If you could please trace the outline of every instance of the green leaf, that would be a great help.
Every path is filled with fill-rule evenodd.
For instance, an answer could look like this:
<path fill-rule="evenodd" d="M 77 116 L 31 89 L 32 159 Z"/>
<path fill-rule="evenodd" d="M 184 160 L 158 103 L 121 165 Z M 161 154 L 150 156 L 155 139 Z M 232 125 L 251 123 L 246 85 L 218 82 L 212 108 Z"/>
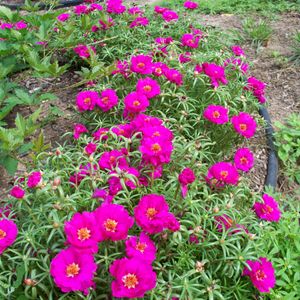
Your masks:
<path fill-rule="evenodd" d="M 17 278 L 13 285 L 14 288 L 18 288 L 22 283 L 25 272 L 25 268 L 24 264 L 17 266 L 16 272 Z"/>
<path fill-rule="evenodd" d="M 13 13 L 9 8 L 4 6 L 0 6 L 0 16 L 3 16 L 7 18 L 8 20 L 12 21 L 13 15 Z"/>
<path fill-rule="evenodd" d="M 17 170 L 18 162 L 17 160 L 9 156 L 5 156 L 5 157 L 0 159 L 0 165 L 1 165 L 6 169 L 9 174 L 9 175 L 13 176 Z"/>

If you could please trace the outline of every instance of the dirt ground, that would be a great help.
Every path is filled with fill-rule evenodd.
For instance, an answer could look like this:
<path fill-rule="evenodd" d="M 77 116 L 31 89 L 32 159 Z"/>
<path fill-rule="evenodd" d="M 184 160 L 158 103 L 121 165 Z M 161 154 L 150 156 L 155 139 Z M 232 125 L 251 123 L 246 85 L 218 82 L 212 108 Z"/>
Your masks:
<path fill-rule="evenodd" d="M 251 74 L 261 80 L 267 83 L 266 97 L 268 102 L 268 108 L 272 121 L 282 121 L 293 112 L 300 113 L 300 68 L 281 59 L 289 56 L 291 52 L 292 38 L 294 34 L 300 27 L 300 14 L 294 13 L 281 14 L 276 20 L 271 22 L 273 33 L 271 38 L 266 47 L 263 47 L 258 50 L 248 44 L 243 46 L 249 59 L 253 64 L 250 70 Z M 47 125 L 44 130 L 46 141 L 50 141 L 54 147 L 56 143 L 66 131 L 72 130 L 72 112 L 77 89 L 59 89 L 80 80 L 72 73 L 67 73 L 57 80 L 45 79 L 39 80 L 31 78 L 22 78 L 19 82 L 31 91 L 42 85 L 43 91 L 51 91 L 55 90 L 59 100 L 56 104 L 65 114 L 56 121 Z M 256 191 L 262 191 L 266 172 L 268 150 L 265 141 L 265 137 L 263 128 L 261 128 L 255 138 L 252 140 L 251 147 L 255 154 L 256 162 L 255 166 L 248 175 L 251 187 Z M 200 15 L 199 20 L 200 24 L 218 27 L 224 30 L 236 29 L 241 30 L 242 26 L 242 21 L 240 17 L 235 15 L 221 14 L 223 15 Z M 6 174 L 0 178 L 0 196 L 5 193 L 14 180 Z M 281 191 L 287 192 L 297 187 L 288 187 L 285 183 L 285 178 L 281 176 L 278 183 Z M 137 4 L 145 4 L 145 1 L 136 0 L 123 2 L 133 2 Z M 47 104 L 44 105 L 44 112 L 48 110 Z M 155 2 L 155 0 L 151 0 L 146 2 L 149 4 Z M 280 55 L 274 56 L 274 51 Z M 5 171 L 0 169 L 0 171 L 3 175 Z M 28 115 L 31 112 L 27 110 Z"/>

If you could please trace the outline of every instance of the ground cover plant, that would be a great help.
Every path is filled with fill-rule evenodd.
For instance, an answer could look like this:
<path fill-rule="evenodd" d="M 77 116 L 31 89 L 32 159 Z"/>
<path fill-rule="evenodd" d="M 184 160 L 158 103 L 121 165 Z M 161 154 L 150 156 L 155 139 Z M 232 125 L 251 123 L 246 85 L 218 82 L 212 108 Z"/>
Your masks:
<path fill-rule="evenodd" d="M 192 14 L 198 5 L 188 0 L 177 12 L 158 5 L 153 8 L 125 7 L 121 1 L 109 0 L 105 4 L 89 3 L 75 7 L 70 11 L 54 11 L 41 16 L 29 14 L 23 17 L 28 32 L 43 32 L 43 40 L 35 41 L 22 40 L 17 51 L 38 76 L 49 75 L 55 76 L 71 67 L 82 77 L 75 87 L 80 87 L 74 102 L 78 115 L 73 132 L 65 133 L 73 142 L 66 142 L 50 152 L 37 152 L 25 175 L 17 179 L 8 199 L 3 199 L 2 218 L 0 222 L 0 292 L 4 298 L 19 299 L 99 299 L 126 298 L 163 299 L 246 299 L 255 298 L 275 299 L 297 295 L 299 273 L 295 263 L 300 240 L 296 224 L 289 232 L 289 225 L 298 223 L 299 215 L 296 209 L 286 210 L 281 195 L 274 194 L 270 188 L 262 195 L 252 192 L 248 186 L 247 173 L 255 163 L 248 145 L 261 121 L 257 114 L 258 105 L 265 103 L 265 83 L 250 75 L 246 55 L 242 48 L 225 40 L 223 35 L 216 30 L 199 25 Z M 14 26 L 7 19 L 4 28 L 7 44 Z M 293 247 L 288 249 L 282 244 L 287 231 Z M 37 42 L 41 48 L 34 48 Z"/>

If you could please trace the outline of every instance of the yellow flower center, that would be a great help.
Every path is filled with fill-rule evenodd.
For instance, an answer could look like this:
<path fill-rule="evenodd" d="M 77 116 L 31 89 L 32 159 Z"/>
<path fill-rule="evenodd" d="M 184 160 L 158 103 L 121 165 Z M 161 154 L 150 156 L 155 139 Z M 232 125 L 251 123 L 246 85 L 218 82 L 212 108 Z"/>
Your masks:
<path fill-rule="evenodd" d="M 67 277 L 71 277 L 72 278 L 77 275 L 79 274 L 80 268 L 78 264 L 74 263 L 70 264 L 69 264 L 66 269 L 66 271 Z"/>
<path fill-rule="evenodd" d="M 122 282 L 123 282 L 125 287 L 129 289 L 135 288 L 139 283 L 137 276 L 134 274 L 128 273 L 128 274 L 122 277 Z"/>
<path fill-rule="evenodd" d="M 91 98 L 88 97 L 84 99 L 84 103 L 88 105 L 91 104 Z"/>
<path fill-rule="evenodd" d="M 224 178 L 225 179 L 228 175 L 228 171 L 221 171 L 220 173 L 223 179 Z"/>
<path fill-rule="evenodd" d="M 4 239 L 6 236 L 6 232 L 1 229 L 0 230 L 0 240 Z"/>
<path fill-rule="evenodd" d="M 133 106 L 138 107 L 136 106 L 140 106 L 140 102 L 136 100 L 136 101 L 133 102 Z"/>
<path fill-rule="evenodd" d="M 267 205 L 265 205 L 262 209 L 263 212 L 269 214 L 273 212 L 273 208 L 271 206 Z"/>
<path fill-rule="evenodd" d="M 151 146 L 151 150 L 154 152 L 156 152 L 156 153 L 161 151 L 161 146 L 157 143 L 156 143 Z"/>
<path fill-rule="evenodd" d="M 157 131 L 153 133 L 153 138 L 154 136 L 157 137 L 161 136 L 161 135 L 159 131 Z"/>
<path fill-rule="evenodd" d="M 104 97 L 100 100 L 105 104 L 108 104 L 109 100 L 109 97 Z"/>
<path fill-rule="evenodd" d="M 240 157 L 240 163 L 243 164 L 247 164 L 248 162 L 247 158 L 246 157 L 242 157 L 241 159 Z"/>
<path fill-rule="evenodd" d="M 246 131 L 247 129 L 247 125 L 245 124 L 240 124 L 239 126 L 241 131 Z"/>
<path fill-rule="evenodd" d="M 186 41 L 188 42 L 186 43 L 190 44 L 194 43 L 194 40 L 192 39 L 190 39 Z"/>
<path fill-rule="evenodd" d="M 107 231 L 111 232 L 115 232 L 116 230 L 116 228 L 118 224 L 119 223 L 112 219 L 108 219 L 104 222 L 104 226 Z"/>
<path fill-rule="evenodd" d="M 116 157 L 114 156 L 110 156 L 109 160 L 110 164 L 112 164 L 116 161 Z"/>
<path fill-rule="evenodd" d="M 153 88 L 149 85 L 147 85 L 143 87 L 143 90 L 147 92 L 150 92 L 152 89 Z"/>
<path fill-rule="evenodd" d="M 141 62 L 137 64 L 138 68 L 144 68 L 145 66 L 145 64 Z"/>
<path fill-rule="evenodd" d="M 218 111 L 214 111 L 213 114 L 214 119 L 215 118 L 219 118 L 220 117 L 220 113 Z"/>
<path fill-rule="evenodd" d="M 82 241 L 89 239 L 91 237 L 91 233 L 90 235 L 91 231 L 87 228 L 85 227 L 83 228 L 82 228 L 77 231 L 78 239 Z"/>
<path fill-rule="evenodd" d="M 158 74 L 162 74 L 162 69 L 160 68 L 155 68 L 155 72 Z"/>
<path fill-rule="evenodd" d="M 148 208 L 146 214 L 149 219 L 152 220 L 154 217 L 158 212 L 155 208 Z"/>
<path fill-rule="evenodd" d="M 260 281 L 264 280 L 266 278 L 266 274 L 261 270 L 258 270 L 255 274 L 256 279 Z"/>
<path fill-rule="evenodd" d="M 137 250 L 141 252 L 141 253 L 145 253 L 144 252 L 147 247 L 147 244 L 146 243 L 142 243 L 138 242 L 135 248 Z"/>

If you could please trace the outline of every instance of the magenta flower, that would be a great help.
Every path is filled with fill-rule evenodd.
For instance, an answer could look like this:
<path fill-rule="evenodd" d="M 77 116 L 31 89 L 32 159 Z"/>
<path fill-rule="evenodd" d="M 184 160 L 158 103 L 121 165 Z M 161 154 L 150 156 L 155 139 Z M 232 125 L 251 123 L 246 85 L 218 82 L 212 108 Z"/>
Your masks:
<path fill-rule="evenodd" d="M 138 92 L 131 92 L 124 98 L 125 110 L 132 113 L 136 114 L 137 113 L 144 112 L 150 104 L 148 99 L 145 95 Z"/>
<path fill-rule="evenodd" d="M 92 153 L 96 152 L 97 148 L 97 144 L 90 142 L 92 143 L 88 143 L 86 147 L 84 149 L 85 153 L 89 155 L 94 154 Z"/>
<path fill-rule="evenodd" d="M 130 138 L 132 136 L 133 128 L 131 124 L 118 124 L 110 130 L 118 136 L 123 136 L 127 138 Z"/>
<path fill-rule="evenodd" d="M 101 110 L 105 112 L 110 110 L 111 108 L 115 107 L 118 103 L 118 97 L 115 91 L 111 89 L 107 89 L 103 91 L 102 90 L 100 97 L 99 96 L 97 100 L 97 104 L 101 109 Z"/>
<path fill-rule="evenodd" d="M 159 14 L 163 14 L 164 12 L 168 10 L 168 8 L 157 6 L 155 6 L 154 9 L 155 12 Z"/>
<path fill-rule="evenodd" d="M 22 20 L 17 22 L 14 24 L 15 29 L 18 30 L 26 29 L 27 28 L 27 24 Z"/>
<path fill-rule="evenodd" d="M 179 17 L 177 13 L 175 11 L 169 10 L 168 9 L 162 13 L 162 18 L 167 22 L 175 21 L 175 22 L 177 21 Z"/>
<path fill-rule="evenodd" d="M 125 243 L 126 247 L 126 255 L 130 258 L 136 258 L 144 261 L 150 264 L 155 260 L 156 256 L 156 247 L 153 241 L 143 232 L 142 232 L 139 237 L 135 236 L 130 237 Z"/>
<path fill-rule="evenodd" d="M 108 139 L 107 132 L 109 131 L 108 128 L 99 128 L 99 129 L 95 131 L 92 135 L 95 141 L 103 140 L 104 141 Z"/>
<path fill-rule="evenodd" d="M 252 283 L 261 293 L 270 293 L 270 289 L 274 288 L 276 281 L 275 275 L 275 271 L 271 262 L 266 259 L 268 258 L 260 257 L 258 261 L 254 261 L 248 260 L 246 261 L 249 266 L 252 269 L 250 269 L 246 267 L 244 268 L 242 276 L 249 276 Z"/>
<path fill-rule="evenodd" d="M 171 82 L 175 83 L 176 85 L 181 86 L 183 83 L 183 76 L 178 70 L 174 69 L 166 69 L 165 71 L 165 75 L 167 79 Z"/>
<path fill-rule="evenodd" d="M 113 75 L 117 74 L 121 74 L 126 80 L 129 76 L 130 72 L 129 66 L 127 61 L 126 60 L 124 61 L 117 61 L 116 66 L 116 71 L 115 69 L 112 73 Z"/>
<path fill-rule="evenodd" d="M 251 77 L 247 79 L 248 86 L 244 88 L 247 90 L 250 90 L 253 94 L 259 101 L 262 104 L 266 102 L 266 99 L 264 95 L 265 91 L 266 83 L 260 81 L 256 78 L 255 77 Z"/>
<path fill-rule="evenodd" d="M 59 15 L 58 14 L 57 20 L 61 22 L 64 22 L 68 20 L 70 16 L 70 14 L 68 13 L 63 13 Z"/>
<path fill-rule="evenodd" d="M 75 248 L 71 247 L 70 248 L 63 250 L 56 255 L 52 260 L 50 266 L 50 273 L 53 278 L 56 285 L 60 288 L 62 292 L 66 293 L 71 292 L 80 291 L 84 292 L 84 294 L 88 295 L 88 289 L 95 286 L 93 280 L 97 267 L 92 254 L 83 252 L 78 252 Z"/>
<path fill-rule="evenodd" d="M 75 124 L 74 127 L 74 139 L 79 139 L 80 135 L 89 131 L 87 129 L 84 125 L 80 124 Z"/>
<path fill-rule="evenodd" d="M 141 142 L 139 149 L 142 154 L 142 159 L 144 163 L 149 164 L 156 166 L 170 162 L 170 160 L 173 148 L 172 142 L 164 139 L 162 138 L 157 137 L 155 138 L 144 138 Z"/>
<path fill-rule="evenodd" d="M 21 188 L 19 186 L 15 186 L 11 189 L 10 194 L 11 196 L 16 198 L 18 199 L 22 199 L 25 195 L 25 191 Z"/>
<path fill-rule="evenodd" d="M 252 152 L 251 152 L 249 148 L 241 148 L 237 150 L 234 157 L 234 164 L 236 167 L 236 168 L 245 172 L 247 172 L 253 167 L 254 163 L 254 156 Z"/>
<path fill-rule="evenodd" d="M 42 181 L 42 177 L 41 172 L 37 171 L 39 172 L 32 172 L 29 176 L 27 182 L 27 186 L 30 188 L 34 188 L 38 186 L 41 182 Z"/>
<path fill-rule="evenodd" d="M 166 228 L 171 230 L 173 229 L 172 225 L 175 218 L 174 215 L 169 212 L 169 208 L 164 196 L 155 194 L 150 194 L 142 197 L 140 201 L 134 210 L 134 214 L 137 224 L 146 232 L 152 234 L 158 233 L 162 231 Z"/>
<path fill-rule="evenodd" d="M 99 20 L 99 24 L 101 25 L 101 29 L 103 30 L 107 30 L 113 26 L 115 25 L 113 24 L 115 24 L 113 19 L 110 17 L 109 17 L 105 20 Z"/>
<path fill-rule="evenodd" d="M 90 7 L 90 11 L 96 11 L 94 10 L 102 11 L 103 10 L 103 6 L 97 3 L 92 3 Z"/>
<path fill-rule="evenodd" d="M 98 243 L 101 239 L 100 232 L 97 227 L 98 226 L 96 218 L 95 213 L 87 212 L 81 213 L 75 213 L 70 221 L 66 222 L 64 228 L 67 238 L 66 242 L 72 246 L 73 246 L 79 250 L 84 250 L 89 251 L 94 253 L 98 251 Z"/>
<path fill-rule="evenodd" d="M 13 244 L 18 234 L 18 230 L 17 226 L 13 221 L 5 219 L 1 219 L 3 220 L 0 220 L 0 255 L 10 246 Z"/>
<path fill-rule="evenodd" d="M 123 152 L 118 150 L 111 150 L 113 151 L 105 152 L 103 153 L 100 158 L 98 163 L 100 168 L 103 169 L 107 169 L 112 170 L 118 166 L 119 168 L 123 168 L 128 166 L 126 159 L 126 158 Z"/>
<path fill-rule="evenodd" d="M 112 283 L 111 288 L 113 297 L 122 298 L 122 297 L 133 298 L 143 298 L 146 292 L 155 288 L 156 284 L 156 275 L 152 268 L 150 264 L 145 262 L 142 260 L 135 258 L 127 259 L 129 258 L 122 258 L 114 261 L 110 267 L 109 272 L 115 279 Z"/>
<path fill-rule="evenodd" d="M 234 55 L 239 56 L 245 56 L 245 54 L 243 50 L 240 46 L 236 45 L 235 45 L 231 47 L 231 49 L 234 54 Z"/>
<path fill-rule="evenodd" d="M 14 25 L 10 23 L 1 23 L 0 28 L 2 30 L 8 29 L 12 29 Z"/>
<path fill-rule="evenodd" d="M 203 114 L 204 118 L 216 124 L 224 124 L 228 122 L 229 120 L 228 113 L 228 109 L 222 106 L 218 105 L 210 105 L 204 110 Z"/>
<path fill-rule="evenodd" d="M 133 20 L 129 27 L 131 28 L 139 26 L 147 26 L 149 23 L 149 19 L 145 17 L 138 17 L 134 20 Z"/>
<path fill-rule="evenodd" d="M 182 47 L 183 46 L 191 48 L 198 48 L 199 44 L 200 37 L 192 34 L 184 34 L 181 38 Z"/>
<path fill-rule="evenodd" d="M 140 54 L 141 55 L 133 56 L 131 59 L 131 71 L 134 72 L 142 74 L 151 74 L 152 72 L 152 60 L 151 56 Z"/>
<path fill-rule="evenodd" d="M 250 138 L 255 134 L 256 130 L 256 123 L 252 116 L 247 113 L 243 112 L 240 112 L 239 115 L 235 116 L 232 117 L 231 122 L 233 125 L 236 132 L 247 138 Z"/>
<path fill-rule="evenodd" d="M 193 10 L 193 9 L 197 9 L 199 5 L 198 4 L 198 3 L 190 1 L 186 1 L 184 4 L 184 6 L 185 8 Z"/>
<path fill-rule="evenodd" d="M 87 6 L 85 5 L 78 5 L 74 7 L 74 12 L 76 15 L 87 14 L 88 14 L 89 10 Z"/>
<path fill-rule="evenodd" d="M 155 97 L 160 94 L 160 87 L 156 80 L 151 79 L 153 78 L 146 77 L 146 78 L 138 80 L 136 88 L 137 92 L 144 95 L 149 99 Z"/>
<path fill-rule="evenodd" d="M 111 203 L 112 203 L 114 197 L 110 195 L 109 194 L 107 190 L 103 189 L 98 189 L 96 188 L 93 193 L 92 198 L 98 199 L 102 199 L 104 203 L 110 204 Z"/>
<path fill-rule="evenodd" d="M 76 101 L 77 108 L 80 112 L 90 110 L 91 112 L 94 108 L 98 100 L 99 96 L 97 92 L 88 90 L 89 91 L 83 91 L 77 94 Z"/>
<path fill-rule="evenodd" d="M 90 57 L 91 53 L 91 51 L 95 53 L 96 53 L 96 51 L 95 47 L 91 46 L 88 47 L 88 46 L 80 44 L 80 45 L 76 46 L 78 47 L 73 48 L 74 52 L 80 56 L 82 58 L 86 58 Z"/>
<path fill-rule="evenodd" d="M 189 168 L 185 168 L 185 170 L 184 168 L 180 174 L 179 173 L 178 180 L 181 186 L 181 190 L 183 198 L 185 198 L 187 194 L 188 190 L 188 184 L 189 184 L 193 183 L 196 179 L 196 177 L 193 171 Z"/>
<path fill-rule="evenodd" d="M 239 175 L 237 170 L 235 166 L 228 162 L 218 162 L 211 166 L 208 171 L 206 178 L 206 180 L 210 186 L 222 187 L 226 184 L 231 185 L 237 185 L 239 179 Z"/>
<path fill-rule="evenodd" d="M 126 7 L 123 5 L 122 0 L 107 0 L 106 5 L 107 3 L 107 12 L 110 13 L 117 14 L 121 14 L 125 12 L 126 11 Z"/>
<path fill-rule="evenodd" d="M 158 118 L 150 116 L 143 114 L 138 114 L 131 123 L 135 131 L 141 131 L 142 129 L 143 128 L 149 126 L 149 127 L 154 126 L 158 126 L 162 125 L 162 120 Z"/>
<path fill-rule="evenodd" d="M 95 212 L 98 224 L 98 228 L 100 232 L 101 241 L 106 240 L 110 240 L 115 241 L 127 239 L 128 231 L 134 224 L 134 219 L 130 216 L 125 208 L 122 205 L 105 203 L 98 207 Z"/>
<path fill-rule="evenodd" d="M 134 15 L 138 14 L 139 15 L 143 15 L 143 12 L 140 7 L 136 6 L 129 8 L 128 11 L 129 14 Z"/>
<path fill-rule="evenodd" d="M 273 198 L 267 194 L 265 194 L 262 196 L 264 203 L 255 202 L 253 208 L 260 219 L 266 220 L 272 222 L 277 222 L 280 220 L 281 216 L 281 212 L 277 203 L 274 198 Z"/>
<path fill-rule="evenodd" d="M 225 76 L 225 72 L 223 67 L 217 65 L 212 63 L 203 63 L 202 65 L 203 71 L 206 75 L 210 77 L 211 83 L 213 87 L 217 87 L 222 83 L 226 85 L 228 82 Z"/>
<path fill-rule="evenodd" d="M 166 64 L 160 62 L 156 62 L 152 64 L 152 68 L 153 68 L 152 74 L 158 77 L 159 77 L 165 74 L 165 72 L 168 68 Z"/>
<path fill-rule="evenodd" d="M 221 232 L 223 231 L 223 227 L 224 227 L 226 231 L 230 229 L 234 224 L 234 222 L 228 215 L 224 214 L 223 215 L 214 217 L 216 225 L 218 231 Z"/>
<path fill-rule="evenodd" d="M 171 130 L 162 125 L 158 126 L 148 126 L 146 125 L 145 127 L 141 129 L 144 138 L 162 138 L 169 141 L 172 141 L 173 137 L 173 134 Z"/>
<path fill-rule="evenodd" d="M 192 60 L 191 55 L 192 55 L 191 52 L 187 52 L 180 54 L 178 58 L 180 63 L 183 63 L 181 64 L 189 62 Z"/>

